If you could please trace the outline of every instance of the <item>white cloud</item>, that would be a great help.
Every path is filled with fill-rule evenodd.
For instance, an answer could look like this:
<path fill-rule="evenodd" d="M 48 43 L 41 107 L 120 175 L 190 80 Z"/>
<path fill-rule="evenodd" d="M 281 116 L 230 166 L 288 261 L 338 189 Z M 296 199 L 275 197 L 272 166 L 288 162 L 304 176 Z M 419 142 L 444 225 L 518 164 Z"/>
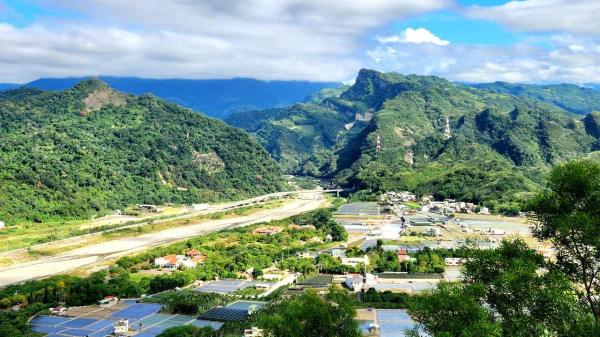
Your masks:
<path fill-rule="evenodd" d="M 467 8 L 465 12 L 468 17 L 477 18 L 498 22 L 514 30 L 536 32 L 566 32 L 584 34 L 600 34 L 600 25 L 598 21 L 600 14 L 600 1 L 596 0 L 526 0 L 524 1 L 512 1 L 499 6 L 484 7 L 475 5 Z"/>
<path fill-rule="evenodd" d="M 448 45 L 450 42 L 439 38 L 426 29 L 422 28 L 414 29 L 408 28 L 402 32 L 398 35 L 394 35 L 385 37 L 376 36 L 376 40 L 383 44 L 392 43 L 431 43 L 439 45 Z"/>
<path fill-rule="evenodd" d="M 359 0 L 355 1 L 333 0 L 325 2 L 320 0 L 204 0 L 200 1 L 178 0 L 165 1 L 161 0 L 128 1 L 120 0 L 35 0 L 55 13 L 65 11 L 78 14 L 68 19 L 43 19 L 30 27 L 18 28 L 4 23 L 0 29 L 0 72 L 0 82 L 23 82 L 42 77 L 54 77 L 99 75 L 134 76 L 156 78 L 215 78 L 250 77 L 268 80 L 277 79 L 316 80 L 344 80 L 354 75 L 363 64 L 360 58 L 363 48 L 361 38 L 369 32 L 387 26 L 391 21 L 450 6 L 452 0 Z"/>
<path fill-rule="evenodd" d="M 388 45 L 380 45 L 367 52 L 371 60 L 371 66 L 384 71 L 396 71 L 402 73 L 430 74 L 445 77 L 451 80 L 477 83 L 482 82 L 503 81 L 529 83 L 558 82 L 583 83 L 600 82 L 600 38 L 584 37 L 577 37 L 569 35 L 557 35 L 546 38 L 539 37 L 531 40 L 537 42 L 545 42 L 546 47 L 531 43 L 520 43 L 510 46 L 481 46 L 453 44 L 445 46 L 433 44 L 399 44 L 392 47 Z"/>

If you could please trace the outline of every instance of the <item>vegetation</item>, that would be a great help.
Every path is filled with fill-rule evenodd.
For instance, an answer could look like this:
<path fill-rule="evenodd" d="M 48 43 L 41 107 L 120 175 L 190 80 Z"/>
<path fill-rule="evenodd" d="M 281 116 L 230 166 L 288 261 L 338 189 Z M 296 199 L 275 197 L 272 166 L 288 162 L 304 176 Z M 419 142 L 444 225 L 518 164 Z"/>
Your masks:
<path fill-rule="evenodd" d="M 473 87 L 491 92 L 502 94 L 509 94 L 533 100 L 551 103 L 568 111 L 578 114 L 585 115 L 594 110 L 600 110 L 600 92 L 591 88 L 582 87 L 570 84 L 534 85 L 515 84 L 504 82 L 495 82 L 493 83 L 488 83 L 473 85 Z"/>
<path fill-rule="evenodd" d="M 548 179 L 548 190 L 539 193 L 530 204 L 530 209 L 537 213 L 539 221 L 534 230 L 534 236 L 540 240 L 551 241 L 556 248 L 557 261 L 548 260 L 530 248 L 519 238 L 503 241 L 498 249 L 482 249 L 469 245 L 463 246 L 461 254 L 471 257 L 465 261 L 463 270 L 464 280 L 460 282 L 440 282 L 436 289 L 428 290 L 409 304 L 409 312 L 429 335 L 437 336 L 591 336 L 600 334 L 597 297 L 598 249 L 598 217 L 596 204 L 598 200 L 600 164 L 583 161 L 574 161 L 557 166 L 551 172 Z"/>
<path fill-rule="evenodd" d="M 334 184 L 364 190 L 358 198 L 368 201 L 372 193 L 394 190 L 412 190 L 419 196 L 433 194 L 436 199 L 453 198 L 486 205 L 491 208 L 510 202 L 524 202 L 538 190 L 543 182 L 541 177 L 558 163 L 588 154 L 599 149 L 600 120 L 595 113 L 582 119 L 559 106 L 513 95 L 457 85 L 436 76 L 405 76 L 395 73 L 383 73 L 362 69 L 352 86 L 338 97 L 331 97 L 265 113 L 257 112 L 230 117 L 227 122 L 254 134 L 257 139 L 282 165 L 286 172 L 334 178 Z M 452 138 L 447 139 L 443 136 L 446 115 L 450 117 Z M 375 146 L 378 133 L 383 148 L 378 153 Z"/>
<path fill-rule="evenodd" d="M 245 134 L 223 123 L 149 95 L 137 97 L 116 92 L 98 80 L 92 79 L 80 83 L 73 88 L 62 92 L 43 92 L 26 88 L 0 92 L 0 137 L 2 141 L 0 147 L 0 219 L 10 225 L 23 222 L 41 222 L 77 219 L 88 219 L 93 215 L 100 216 L 134 204 L 185 204 L 231 200 L 283 190 L 287 186 L 278 166 L 258 144 Z"/>
<path fill-rule="evenodd" d="M 103 76 L 99 78 L 119 91 L 140 95 L 150 93 L 164 99 L 180 105 L 203 113 L 210 117 L 224 118 L 235 112 L 286 106 L 301 101 L 308 95 L 321 89 L 328 93 L 327 89 L 334 90 L 340 83 L 330 82 L 283 81 L 262 81 L 254 79 L 240 78 L 216 80 L 152 79 L 113 77 Z M 39 88 L 45 90 L 67 90 L 87 78 L 67 78 L 63 79 L 44 78 L 25 84 L 26 87 Z M 0 83 L 0 90 L 4 89 Z"/>

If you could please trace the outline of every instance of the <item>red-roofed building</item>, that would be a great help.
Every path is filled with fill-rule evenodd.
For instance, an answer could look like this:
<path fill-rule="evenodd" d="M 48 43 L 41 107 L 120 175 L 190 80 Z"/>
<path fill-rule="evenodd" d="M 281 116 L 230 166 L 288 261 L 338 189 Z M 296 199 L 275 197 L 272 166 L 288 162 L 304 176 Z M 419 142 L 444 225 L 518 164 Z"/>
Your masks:
<path fill-rule="evenodd" d="M 401 248 L 396 252 L 397 254 L 398 260 L 400 263 L 404 261 L 410 261 L 411 258 L 410 257 L 406 250 Z"/>
<path fill-rule="evenodd" d="M 277 226 L 268 226 L 264 227 L 260 227 L 253 230 L 253 234 L 263 236 L 274 235 L 284 230 L 282 229 L 284 228 Z"/>
<path fill-rule="evenodd" d="M 165 268 L 176 268 L 180 265 L 184 258 L 184 256 L 180 255 L 173 254 L 166 256 L 155 259 L 155 265 Z"/>
<path fill-rule="evenodd" d="M 188 257 L 195 257 L 202 256 L 202 254 L 196 250 L 190 250 L 185 253 L 185 255 Z"/>
<path fill-rule="evenodd" d="M 302 228 L 301 226 L 294 224 L 289 225 L 289 228 L 292 229 L 298 229 Z"/>

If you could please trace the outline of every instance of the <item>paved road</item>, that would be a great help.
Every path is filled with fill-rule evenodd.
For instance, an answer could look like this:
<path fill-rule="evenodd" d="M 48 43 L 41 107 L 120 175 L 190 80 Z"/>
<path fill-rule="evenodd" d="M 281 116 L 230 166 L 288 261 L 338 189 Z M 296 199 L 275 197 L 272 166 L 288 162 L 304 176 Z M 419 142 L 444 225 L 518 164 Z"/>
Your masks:
<path fill-rule="evenodd" d="M 11 266 L 10 269 L 0 270 L 0 287 L 29 280 L 42 278 L 57 274 L 64 273 L 79 268 L 93 265 L 97 263 L 116 258 L 153 247 L 167 244 L 191 237 L 197 236 L 224 229 L 245 226 L 260 222 L 286 218 L 290 216 L 318 208 L 325 201 L 321 200 L 295 200 L 279 208 L 258 212 L 251 215 L 230 219 L 209 221 L 198 224 L 151 233 L 97 244 L 49 257 L 43 257 L 34 261 L 15 266 Z M 311 193 L 307 191 L 303 194 Z"/>

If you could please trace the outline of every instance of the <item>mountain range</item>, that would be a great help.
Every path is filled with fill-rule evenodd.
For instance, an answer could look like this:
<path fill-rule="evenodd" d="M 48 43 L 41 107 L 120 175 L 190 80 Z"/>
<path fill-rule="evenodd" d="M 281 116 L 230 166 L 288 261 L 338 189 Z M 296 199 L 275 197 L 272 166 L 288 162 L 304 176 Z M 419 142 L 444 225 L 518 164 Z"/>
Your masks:
<path fill-rule="evenodd" d="M 362 69 L 352 86 L 342 93 L 334 93 L 317 101 L 296 104 L 286 108 L 236 113 L 226 119 L 228 123 L 252 133 L 274 158 L 280 162 L 286 172 L 333 178 L 336 183 L 368 191 L 411 190 L 421 194 L 433 194 L 438 198 L 457 198 L 479 202 L 506 202 L 522 200 L 539 187 L 545 172 L 557 163 L 577 157 L 594 156 L 593 152 L 599 150 L 600 114 L 595 112 L 584 117 L 570 111 L 583 114 L 588 103 L 590 111 L 596 108 L 588 90 L 564 90 L 564 86 L 539 89 L 552 94 L 534 96 L 531 91 L 505 92 L 499 90 L 506 85 L 462 86 L 435 76 L 405 75 Z M 452 137 L 447 139 L 444 135 L 446 115 L 449 119 Z M 377 135 L 381 139 L 381 152 L 376 149 Z"/>
<path fill-rule="evenodd" d="M 222 119 L 237 111 L 244 111 L 277 107 L 284 107 L 297 102 L 301 102 L 306 96 L 323 88 L 335 88 L 341 83 L 329 82 L 285 81 L 263 81 L 245 78 L 201 80 L 167 79 L 146 79 L 130 77 L 117 77 L 101 76 L 97 77 L 117 90 L 137 95 L 149 93 L 193 110 L 201 112 L 208 116 Z M 48 91 L 68 89 L 89 77 L 81 78 L 43 78 L 25 84 L 22 86 L 37 88 Z M 0 85 L 0 91 L 21 86 L 13 84 Z"/>
<path fill-rule="evenodd" d="M 185 204 L 239 199 L 288 189 L 279 166 L 261 146 L 245 132 L 234 128 L 217 119 L 211 118 L 149 94 L 137 96 L 116 91 L 98 79 L 89 79 L 76 84 L 73 88 L 62 91 L 45 91 L 28 87 L 0 92 L 0 211 L 0 219 L 6 223 L 35 222 L 89 218 L 93 214 L 101 215 L 139 203 L 156 204 L 172 203 Z"/>

